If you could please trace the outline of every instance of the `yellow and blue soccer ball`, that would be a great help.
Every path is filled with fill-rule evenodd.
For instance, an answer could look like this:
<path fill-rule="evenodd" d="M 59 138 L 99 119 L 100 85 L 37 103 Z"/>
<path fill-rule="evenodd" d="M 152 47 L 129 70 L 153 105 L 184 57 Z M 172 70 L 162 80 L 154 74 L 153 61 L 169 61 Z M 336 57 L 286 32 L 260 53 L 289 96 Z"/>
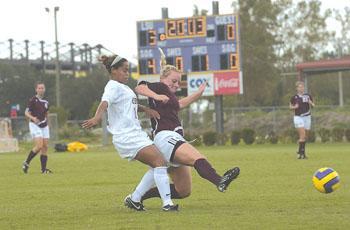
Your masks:
<path fill-rule="evenodd" d="M 334 170 L 332 168 L 324 167 L 325 168 L 321 168 L 315 172 L 312 179 L 314 187 L 319 191 L 323 193 L 330 193 L 334 191 L 340 187 L 340 179 L 338 173 Z"/>

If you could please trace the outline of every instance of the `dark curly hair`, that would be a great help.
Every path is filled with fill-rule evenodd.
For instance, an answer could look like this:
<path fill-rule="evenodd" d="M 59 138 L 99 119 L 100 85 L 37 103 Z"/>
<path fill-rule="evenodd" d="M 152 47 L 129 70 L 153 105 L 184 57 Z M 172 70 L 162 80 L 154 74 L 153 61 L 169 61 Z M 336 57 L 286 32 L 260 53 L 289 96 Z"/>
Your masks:
<path fill-rule="evenodd" d="M 100 57 L 98 59 L 105 67 L 108 72 L 111 73 L 112 69 L 114 68 L 118 69 L 117 68 L 121 67 L 123 63 L 128 61 L 127 59 L 123 58 L 122 58 L 117 62 L 112 65 L 114 66 L 111 66 L 111 65 L 115 59 L 115 58 L 119 57 L 118 55 L 108 56 L 104 55 Z"/>

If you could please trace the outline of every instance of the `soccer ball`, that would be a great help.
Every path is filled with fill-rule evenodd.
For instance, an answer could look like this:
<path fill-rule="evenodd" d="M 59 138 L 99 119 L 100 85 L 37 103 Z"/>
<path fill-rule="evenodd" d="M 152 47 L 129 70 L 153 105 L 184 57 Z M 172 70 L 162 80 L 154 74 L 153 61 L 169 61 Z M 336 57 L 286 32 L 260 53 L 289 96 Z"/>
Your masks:
<path fill-rule="evenodd" d="M 314 187 L 319 191 L 323 193 L 330 193 L 334 191 L 340 187 L 340 179 L 338 173 L 334 170 L 331 168 L 325 167 L 316 171 L 312 179 Z"/>

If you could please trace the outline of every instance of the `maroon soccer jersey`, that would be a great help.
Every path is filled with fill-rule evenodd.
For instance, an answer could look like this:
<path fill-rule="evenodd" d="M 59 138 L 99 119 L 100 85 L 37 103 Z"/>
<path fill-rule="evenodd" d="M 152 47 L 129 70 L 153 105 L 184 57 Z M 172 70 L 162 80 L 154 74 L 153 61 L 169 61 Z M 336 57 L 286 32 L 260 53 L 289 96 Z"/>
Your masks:
<path fill-rule="evenodd" d="M 159 82 L 155 83 L 150 83 L 142 80 L 139 84 L 146 84 L 149 89 L 158 94 L 165 95 L 170 98 L 167 103 L 160 102 L 162 101 L 157 101 L 152 98 L 148 98 L 148 101 L 150 108 L 156 110 L 160 115 L 160 119 L 156 119 L 152 118 L 151 123 L 153 131 L 153 135 L 155 135 L 159 132 L 163 130 L 177 131 L 179 134 L 183 135 L 183 131 L 181 125 L 178 115 L 179 109 L 180 111 L 180 106 L 176 95 L 169 90 L 168 86 L 163 83 Z"/>
<path fill-rule="evenodd" d="M 39 119 L 40 121 L 39 125 L 38 123 L 37 125 L 42 128 L 47 126 L 47 118 L 46 116 L 49 108 L 49 104 L 47 100 L 41 99 L 35 96 L 33 96 L 29 101 L 27 107 L 28 111 L 32 114 L 31 115 Z"/>
<path fill-rule="evenodd" d="M 302 95 L 295 95 L 291 98 L 290 102 L 293 106 L 294 105 L 298 104 L 300 106 L 296 109 L 295 110 L 295 115 L 298 116 L 306 116 L 311 115 L 310 105 L 309 103 L 310 99 L 312 102 L 312 96 L 306 93 Z"/>

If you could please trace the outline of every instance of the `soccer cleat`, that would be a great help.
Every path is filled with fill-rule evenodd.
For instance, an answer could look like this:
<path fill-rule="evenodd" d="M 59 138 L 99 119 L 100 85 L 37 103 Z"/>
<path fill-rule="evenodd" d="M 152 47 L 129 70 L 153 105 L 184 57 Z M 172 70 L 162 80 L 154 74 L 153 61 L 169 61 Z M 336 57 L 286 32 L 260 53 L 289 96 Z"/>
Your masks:
<path fill-rule="evenodd" d="M 53 173 L 50 169 L 46 169 L 42 171 L 42 174 L 52 174 Z"/>
<path fill-rule="evenodd" d="M 29 165 L 25 160 L 22 165 L 22 168 L 23 172 L 27 174 L 29 167 Z"/>
<path fill-rule="evenodd" d="M 303 154 L 301 154 L 301 159 L 308 159 L 305 153 Z"/>
<path fill-rule="evenodd" d="M 140 202 L 136 202 L 131 199 L 131 195 L 129 194 L 124 200 L 124 205 L 129 208 L 137 211 L 146 211 L 146 208 L 145 210 L 144 205 Z"/>
<path fill-rule="evenodd" d="M 162 208 L 162 210 L 166 212 L 179 211 L 178 208 L 179 210 L 179 205 L 177 204 L 175 205 L 167 205 Z"/>
<path fill-rule="evenodd" d="M 234 167 L 236 168 L 231 169 L 226 172 L 225 173 L 221 179 L 217 187 L 217 188 L 220 192 L 224 192 L 228 187 L 231 182 L 235 179 L 237 178 L 240 173 L 240 171 L 239 167 Z"/>

